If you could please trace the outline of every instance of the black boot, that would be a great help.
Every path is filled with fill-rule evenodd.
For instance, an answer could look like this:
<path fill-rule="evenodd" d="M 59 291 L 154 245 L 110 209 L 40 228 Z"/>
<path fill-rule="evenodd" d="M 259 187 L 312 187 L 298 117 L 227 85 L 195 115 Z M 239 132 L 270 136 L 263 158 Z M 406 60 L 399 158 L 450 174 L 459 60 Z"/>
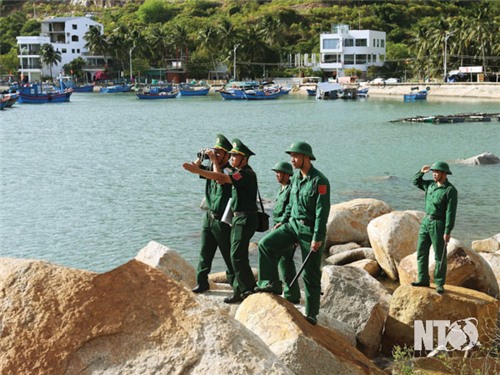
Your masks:
<path fill-rule="evenodd" d="M 209 284 L 201 284 L 201 283 L 197 285 L 192 289 L 192 292 L 197 293 L 202 293 L 209 290 L 210 289 Z"/>
<path fill-rule="evenodd" d="M 429 282 L 421 281 L 415 281 L 417 282 L 412 282 L 411 285 L 417 287 L 428 287 L 430 286 Z"/>
<path fill-rule="evenodd" d="M 223 302 L 228 304 L 232 304 L 237 303 L 242 301 L 242 298 L 238 295 L 233 295 L 233 296 L 225 298 L 224 298 Z"/>

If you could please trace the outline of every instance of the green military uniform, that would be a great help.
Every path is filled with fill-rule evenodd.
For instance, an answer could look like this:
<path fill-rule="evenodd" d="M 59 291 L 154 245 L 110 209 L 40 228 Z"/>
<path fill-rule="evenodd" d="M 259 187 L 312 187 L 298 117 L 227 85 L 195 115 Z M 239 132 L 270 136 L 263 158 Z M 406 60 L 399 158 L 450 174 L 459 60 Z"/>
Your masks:
<path fill-rule="evenodd" d="M 205 202 L 208 210 L 204 218 L 201 236 L 201 248 L 197 272 L 197 283 L 202 289 L 208 289 L 208 278 L 217 247 L 219 247 L 227 268 L 226 274 L 229 283 L 232 285 L 234 278 L 234 272 L 231 261 L 230 254 L 230 239 L 231 227 L 220 220 L 231 195 L 231 184 L 220 184 L 213 180 L 207 179 L 205 189 Z M 223 135 L 217 134 L 216 143 L 213 149 L 221 149 L 227 152 L 231 149 L 231 144 Z M 230 165 L 226 164 L 220 168 L 227 172 L 231 170 Z M 211 165 L 210 167 L 202 167 L 207 170 L 212 170 Z"/>
<path fill-rule="evenodd" d="M 291 179 L 291 186 L 290 201 L 288 205 L 280 227 L 266 235 L 259 243 L 259 289 L 271 285 L 274 293 L 281 294 L 281 284 L 278 273 L 277 265 L 280 257 L 287 254 L 295 243 L 299 243 L 303 261 L 309 253 L 312 241 L 322 242 L 321 248 L 317 251 L 312 253 L 304 268 L 303 276 L 306 300 L 305 309 L 306 316 L 315 320 L 319 312 L 321 288 L 321 260 L 326 238 L 326 228 L 330 207 L 330 185 L 328 179 L 319 171 L 311 165 L 307 175 L 303 177 L 300 171 L 296 172 Z M 293 144 L 287 153 L 293 152 L 307 154 L 311 160 L 315 160 L 313 153 L 297 152 Z"/>
<path fill-rule="evenodd" d="M 412 183 L 419 188 L 425 191 L 425 208 L 426 216 L 423 218 L 419 232 L 417 249 L 418 283 L 423 284 L 429 284 L 428 264 L 429 258 L 429 251 L 432 243 L 435 254 L 435 262 L 434 281 L 437 286 L 443 287 L 445 283 L 447 264 L 446 251 L 444 239 L 444 234 L 450 234 L 453 229 L 455 221 L 457 207 L 458 195 L 456 188 L 447 180 L 440 186 L 435 182 L 431 180 L 423 180 L 423 174 L 420 170 L 415 176 Z M 446 163 L 436 162 L 431 168 L 431 170 L 440 170 L 446 172 L 451 175 L 451 171 Z"/>
<path fill-rule="evenodd" d="M 285 255 L 280 258 L 278 265 L 280 275 L 285 284 L 283 293 L 285 298 L 286 299 L 295 303 L 300 301 L 300 290 L 299 285 L 296 281 L 293 286 L 289 287 L 296 274 L 296 269 L 294 261 L 295 243 L 290 250 L 284 251 Z M 281 222 L 285 213 L 286 207 L 290 198 L 291 185 L 290 182 L 285 186 L 281 186 L 276 198 L 273 213 L 273 221 L 275 225 Z M 290 164 L 281 162 L 276 164 L 272 170 L 276 172 L 277 170 L 293 176 L 293 169 Z"/>
<path fill-rule="evenodd" d="M 235 275 L 233 284 L 234 298 L 239 299 L 241 294 L 253 291 L 256 283 L 249 262 L 249 254 L 248 249 L 250 241 L 256 230 L 257 226 L 257 207 L 256 203 L 257 193 L 257 178 L 255 173 L 248 164 L 244 168 L 235 170 L 228 174 L 232 182 L 232 192 L 231 209 L 234 215 L 231 222 L 232 227 L 231 232 L 231 260 Z M 249 157 L 254 154 L 238 139 L 234 139 L 231 153 L 236 153 Z"/>

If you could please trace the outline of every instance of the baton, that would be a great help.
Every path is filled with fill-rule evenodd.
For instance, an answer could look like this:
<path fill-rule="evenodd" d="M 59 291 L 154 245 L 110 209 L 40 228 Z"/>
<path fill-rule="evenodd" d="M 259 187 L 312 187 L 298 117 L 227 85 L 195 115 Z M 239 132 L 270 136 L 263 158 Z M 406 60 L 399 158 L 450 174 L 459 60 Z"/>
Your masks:
<path fill-rule="evenodd" d="M 308 254 L 302 264 L 300 268 L 297 272 L 294 278 L 290 284 L 289 288 L 291 288 L 294 284 L 300 275 L 304 268 L 310 257 L 313 252 L 311 249 Z"/>
<path fill-rule="evenodd" d="M 441 272 L 444 260 L 447 256 L 447 242 L 444 243 L 442 258 L 441 256 L 441 261 L 439 267 L 438 272 Z"/>

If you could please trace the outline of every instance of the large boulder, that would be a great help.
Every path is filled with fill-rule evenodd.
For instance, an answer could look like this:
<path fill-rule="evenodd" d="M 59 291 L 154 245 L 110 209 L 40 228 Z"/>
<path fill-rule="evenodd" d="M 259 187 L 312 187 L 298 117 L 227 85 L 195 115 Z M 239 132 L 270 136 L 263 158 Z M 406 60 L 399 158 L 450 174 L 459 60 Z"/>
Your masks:
<path fill-rule="evenodd" d="M 479 253 L 479 254 L 488 264 L 491 268 L 500 287 L 500 251 L 499 251 L 495 253 Z"/>
<path fill-rule="evenodd" d="M 362 247 L 360 245 L 354 242 L 350 242 L 344 244 L 334 245 L 329 248 L 328 253 L 331 255 L 335 255 L 348 251 Z"/>
<path fill-rule="evenodd" d="M 494 236 L 490 238 L 481 240 L 477 240 L 472 242 L 472 249 L 478 252 L 484 252 L 493 253 L 500 250 L 500 233 L 499 233 Z"/>
<path fill-rule="evenodd" d="M 364 248 L 358 248 L 351 250 L 338 253 L 327 258 L 325 260 L 326 263 L 334 265 L 343 265 L 351 263 L 357 261 L 367 259 L 375 260 L 374 252 L 372 248 L 362 247 Z"/>
<path fill-rule="evenodd" d="M 368 223 L 373 219 L 392 211 L 392 208 L 384 202 L 376 199 L 364 198 L 366 199 L 355 199 L 350 201 L 337 204 L 331 206 L 327 226 L 327 244 L 335 244 L 353 242 L 362 244 L 366 244 L 368 240 L 367 227 Z"/>
<path fill-rule="evenodd" d="M 453 285 L 476 290 L 489 295 L 495 298 L 500 298 L 500 293 L 498 283 L 495 274 L 487 261 L 476 252 L 461 245 L 459 241 L 452 238 L 447 246 L 447 268 L 446 285 Z M 417 279 L 417 266 L 416 253 L 413 253 L 402 260 L 399 265 L 398 270 L 401 285 L 409 284 Z M 434 280 L 435 258 L 433 247 L 431 246 L 429 257 L 429 269 L 430 281 Z"/>
<path fill-rule="evenodd" d="M 161 271 L 174 280 L 179 282 L 189 288 L 196 286 L 196 271 L 192 265 L 190 264 L 175 251 L 155 241 L 150 241 L 147 246 L 140 250 L 135 259 Z"/>
<path fill-rule="evenodd" d="M 374 278 L 379 276 L 381 269 L 377 261 L 370 259 L 362 259 L 348 264 L 349 267 L 353 267 L 361 269 L 368 273 L 370 276 L 374 277 Z"/>
<path fill-rule="evenodd" d="M 30 374 L 183 374 L 235 374 L 262 373 L 293 374 L 290 370 L 272 353 L 259 338 L 222 311 L 208 308 L 198 303 L 193 294 L 180 284 L 159 271 L 135 260 L 104 274 L 98 274 L 53 265 L 40 261 L 0 259 L 1 316 L 0 335 L 0 373 L 5 375 Z"/>
<path fill-rule="evenodd" d="M 468 165 L 483 165 L 496 164 L 500 163 L 500 158 L 489 152 L 487 152 L 471 157 L 471 158 L 459 160 L 460 163 Z"/>
<path fill-rule="evenodd" d="M 323 294 L 321 301 L 321 312 L 346 323 L 355 329 L 359 349 L 368 356 L 373 357 L 378 352 L 384 323 L 388 313 L 390 295 L 380 283 L 365 271 L 359 268 L 338 266 L 323 266 L 321 282 Z"/>
<path fill-rule="evenodd" d="M 419 320 L 423 322 L 430 321 L 445 320 L 451 323 L 467 321 L 471 318 L 477 320 L 477 327 L 479 341 L 484 348 L 490 348 L 495 336 L 498 306 L 498 301 L 492 297 L 474 290 L 449 285 L 444 294 L 437 294 L 433 288 L 415 287 L 408 285 L 402 285 L 393 293 L 390 305 L 389 315 L 386 322 L 383 340 L 384 348 L 389 352 L 394 345 L 414 347 L 415 342 L 415 321 Z M 436 332 L 433 339 L 437 338 Z"/>
<path fill-rule="evenodd" d="M 235 317 L 250 330 L 258 335 L 279 358 L 297 375 L 366 374 L 383 374 L 371 361 L 350 344 L 338 333 L 320 325 L 313 326 L 307 322 L 301 313 L 290 303 L 278 296 L 265 293 L 258 293 L 250 296 L 241 303 Z"/>
<path fill-rule="evenodd" d="M 417 211 L 394 211 L 385 215 L 379 217 L 371 221 L 368 226 L 368 233 L 375 257 L 380 266 L 391 280 L 398 280 L 398 265 L 401 260 L 408 255 L 416 251 L 419 228 L 424 214 Z"/>

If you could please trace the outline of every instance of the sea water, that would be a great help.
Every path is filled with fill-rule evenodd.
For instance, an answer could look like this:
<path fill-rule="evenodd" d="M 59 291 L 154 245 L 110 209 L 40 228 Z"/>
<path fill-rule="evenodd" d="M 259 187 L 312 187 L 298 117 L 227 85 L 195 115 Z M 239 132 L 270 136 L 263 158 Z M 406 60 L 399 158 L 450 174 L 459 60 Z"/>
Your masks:
<path fill-rule="evenodd" d="M 449 180 L 458 188 L 459 200 L 456 224 L 452 236 L 469 246 L 472 240 L 488 238 L 500 231 L 499 209 L 500 165 L 474 166 L 458 164 L 454 161 L 487 152 L 500 156 L 500 122 L 437 124 L 390 122 L 404 117 L 472 112 L 499 112 L 500 102 L 471 99 L 435 99 L 419 102 L 404 102 L 402 97 L 386 98 L 374 97 L 352 101 L 323 101 L 297 94 L 271 101 L 223 101 L 216 92 L 206 96 L 153 101 L 139 100 L 132 94 L 74 93 L 70 103 L 37 105 L 19 104 L 0 113 L 0 257 L 34 258 L 74 267 L 100 272 L 108 271 L 130 260 L 152 239 L 177 251 L 192 264 L 196 266 L 200 245 L 200 232 L 203 213 L 200 207 L 204 192 L 204 180 L 182 169 L 182 163 L 194 160 L 199 149 L 214 145 L 216 133 L 239 138 L 255 153 L 249 162 L 257 173 L 261 194 L 267 200 L 274 200 L 278 187 L 272 168 L 276 162 L 290 160 L 284 152 L 292 142 L 301 140 L 310 143 L 317 159 L 313 164 L 330 179 L 332 204 L 359 198 L 375 198 L 386 202 L 396 210 L 424 210 L 424 194 L 412 185 L 413 175 L 424 165 L 439 160 L 449 161 L 453 174 Z M 216 272 L 224 269 L 219 253 L 213 265 Z M 251 254 L 251 266 L 257 266 L 256 254 Z M 257 233 L 253 240 L 257 241 L 263 234 Z"/>

